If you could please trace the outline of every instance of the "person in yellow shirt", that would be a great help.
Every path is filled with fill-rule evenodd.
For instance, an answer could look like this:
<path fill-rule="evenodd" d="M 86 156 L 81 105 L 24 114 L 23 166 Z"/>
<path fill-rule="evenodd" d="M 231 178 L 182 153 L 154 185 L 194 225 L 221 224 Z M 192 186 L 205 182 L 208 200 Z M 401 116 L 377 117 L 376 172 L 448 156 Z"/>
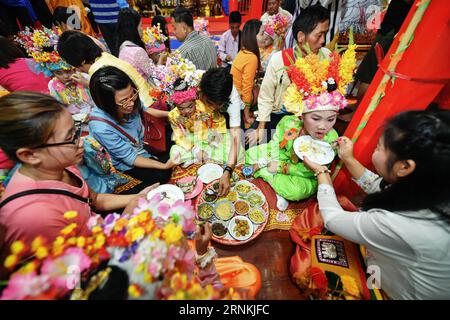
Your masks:
<path fill-rule="evenodd" d="M 255 80 L 260 70 L 260 61 L 259 50 L 257 40 L 257 35 L 261 26 L 261 21 L 254 19 L 250 19 L 244 26 L 242 34 L 241 49 L 234 60 L 231 69 L 231 73 L 233 76 L 233 83 L 240 95 L 245 105 L 244 112 L 244 125 L 247 129 L 256 121 L 251 111 L 251 106 L 255 105 L 254 101 L 256 101 L 257 97 L 254 93 L 254 88 Z"/>

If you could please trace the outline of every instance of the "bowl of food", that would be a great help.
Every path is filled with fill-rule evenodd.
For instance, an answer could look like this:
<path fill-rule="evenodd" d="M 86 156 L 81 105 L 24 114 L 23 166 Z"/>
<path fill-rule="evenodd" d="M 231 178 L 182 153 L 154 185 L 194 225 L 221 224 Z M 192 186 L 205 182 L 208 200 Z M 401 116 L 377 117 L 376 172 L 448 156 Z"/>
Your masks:
<path fill-rule="evenodd" d="M 211 218 L 213 216 L 215 209 L 214 211 L 214 206 L 208 203 L 203 203 L 198 206 L 197 214 L 199 218 L 203 220 L 207 220 Z"/>
<path fill-rule="evenodd" d="M 185 194 L 191 193 L 194 189 L 196 187 L 197 181 L 197 177 L 191 176 L 190 177 L 186 177 L 177 181 L 176 184 Z"/>
<path fill-rule="evenodd" d="M 210 194 L 206 192 L 203 194 L 203 198 L 205 202 L 210 203 L 214 203 L 218 198 L 217 194 Z"/>
<path fill-rule="evenodd" d="M 251 207 L 261 207 L 266 201 L 265 196 L 259 191 L 253 191 L 248 194 L 247 200 Z"/>
<path fill-rule="evenodd" d="M 212 232 L 215 237 L 221 238 L 225 236 L 227 234 L 228 230 L 228 226 L 226 222 L 219 220 L 217 220 L 212 223 Z"/>
<path fill-rule="evenodd" d="M 249 203 L 243 200 L 239 200 L 234 203 L 235 211 L 238 215 L 245 215 L 249 213 L 250 207 Z"/>
<path fill-rule="evenodd" d="M 219 192 L 219 186 L 220 186 L 219 182 L 216 182 L 212 184 L 212 190 L 216 191 L 214 192 Z"/>
<path fill-rule="evenodd" d="M 238 197 L 238 195 L 236 191 L 231 190 L 226 197 L 226 199 L 232 202 L 236 202 Z"/>
<path fill-rule="evenodd" d="M 236 184 L 235 189 L 238 193 L 241 196 L 245 197 L 251 192 L 252 188 L 252 184 L 246 181 L 241 181 L 237 183 Z"/>
<path fill-rule="evenodd" d="M 215 216 L 219 219 L 223 221 L 226 221 L 232 218 L 234 214 L 234 206 L 232 202 L 227 200 L 221 200 L 216 203 L 215 208 Z"/>
<path fill-rule="evenodd" d="M 261 224 L 265 222 L 266 218 L 264 211 L 260 208 L 255 208 L 251 209 L 248 215 L 248 218 L 255 224 Z"/>
<path fill-rule="evenodd" d="M 251 237 L 254 231 L 254 227 L 252 223 L 247 217 L 243 216 L 235 216 L 230 222 L 228 226 L 228 231 L 230 234 L 234 239 L 242 241 L 247 240 Z"/>

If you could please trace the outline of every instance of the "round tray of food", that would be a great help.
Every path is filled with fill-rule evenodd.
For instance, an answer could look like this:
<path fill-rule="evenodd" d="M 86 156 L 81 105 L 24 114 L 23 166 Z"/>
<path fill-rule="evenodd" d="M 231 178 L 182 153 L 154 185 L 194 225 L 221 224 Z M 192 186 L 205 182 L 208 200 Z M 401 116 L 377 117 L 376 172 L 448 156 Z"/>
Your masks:
<path fill-rule="evenodd" d="M 200 221 L 209 221 L 212 225 L 212 239 L 219 243 L 227 245 L 240 245 L 253 240 L 261 233 L 267 224 L 269 211 L 268 204 L 264 195 L 258 187 L 249 181 L 243 180 L 236 182 L 226 197 L 218 197 L 217 193 L 218 187 L 218 182 L 214 181 L 206 185 L 199 197 L 196 205 L 197 213 L 197 219 Z"/>

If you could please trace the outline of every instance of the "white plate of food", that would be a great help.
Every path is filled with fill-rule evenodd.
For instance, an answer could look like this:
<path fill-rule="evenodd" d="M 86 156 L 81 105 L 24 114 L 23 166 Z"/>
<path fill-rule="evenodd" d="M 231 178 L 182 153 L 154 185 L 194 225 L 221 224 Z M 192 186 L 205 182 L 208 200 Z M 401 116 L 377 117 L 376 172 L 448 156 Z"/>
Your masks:
<path fill-rule="evenodd" d="M 209 184 L 209 183 L 222 177 L 223 173 L 223 168 L 217 164 L 209 163 L 200 167 L 197 172 L 198 176 L 203 183 L 205 184 Z"/>
<path fill-rule="evenodd" d="M 305 155 L 310 160 L 318 164 L 324 165 L 328 164 L 332 162 L 335 156 L 334 151 L 330 144 L 324 141 L 316 140 L 307 135 L 298 137 L 294 142 L 294 150 L 298 157 L 302 160 Z"/>
<path fill-rule="evenodd" d="M 185 197 L 183 191 L 178 187 L 174 185 L 170 184 L 164 184 L 151 191 L 147 194 L 147 199 L 149 200 L 153 198 L 156 194 L 159 194 L 161 203 L 165 203 L 169 205 L 172 205 L 179 200 L 180 200 L 184 201 Z"/>
<path fill-rule="evenodd" d="M 254 228 L 253 224 L 250 220 L 250 219 L 245 216 L 234 216 L 230 221 L 228 225 L 228 231 L 229 233 L 234 239 L 242 241 L 249 239 L 253 234 L 254 230 Z"/>

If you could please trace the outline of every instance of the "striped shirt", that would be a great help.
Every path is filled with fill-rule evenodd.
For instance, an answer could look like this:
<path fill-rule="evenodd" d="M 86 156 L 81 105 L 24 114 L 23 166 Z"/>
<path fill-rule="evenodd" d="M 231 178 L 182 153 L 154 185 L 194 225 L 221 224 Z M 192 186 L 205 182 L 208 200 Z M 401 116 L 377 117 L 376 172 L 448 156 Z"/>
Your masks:
<path fill-rule="evenodd" d="M 117 23 L 119 11 L 120 11 L 120 7 L 117 0 L 90 0 L 90 4 L 93 14 L 95 18 L 95 22 L 101 24 L 106 24 Z"/>
<path fill-rule="evenodd" d="M 212 41 L 209 37 L 200 34 L 196 31 L 192 31 L 192 32 L 188 34 L 183 43 L 178 49 L 180 52 L 182 57 L 187 59 L 193 62 L 197 69 L 202 70 L 206 70 L 217 67 L 217 54 L 216 49 Z"/>

